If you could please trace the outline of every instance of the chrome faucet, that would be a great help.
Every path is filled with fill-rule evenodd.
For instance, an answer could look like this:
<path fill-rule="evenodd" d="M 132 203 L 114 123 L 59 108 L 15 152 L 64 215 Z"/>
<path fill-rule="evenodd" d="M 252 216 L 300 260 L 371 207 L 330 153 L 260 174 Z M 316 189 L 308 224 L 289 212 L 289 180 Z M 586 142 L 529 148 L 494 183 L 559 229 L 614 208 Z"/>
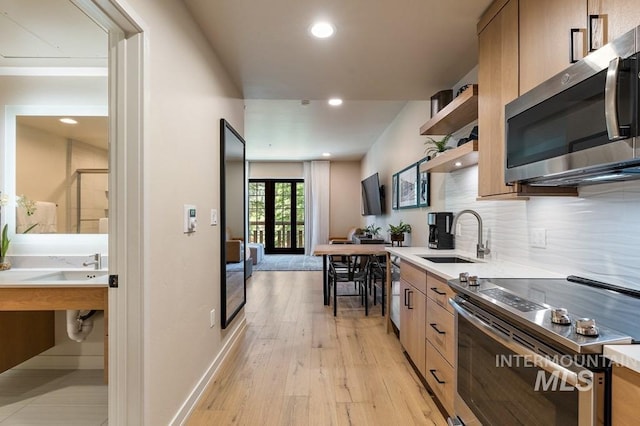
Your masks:
<path fill-rule="evenodd" d="M 483 244 L 482 224 L 482 220 L 479 214 L 473 210 L 466 209 L 461 211 L 456 215 L 454 217 L 452 223 L 452 228 L 454 235 L 455 233 L 456 225 L 459 217 L 463 214 L 466 213 L 472 214 L 478 221 L 478 233 L 477 252 L 477 256 L 479 259 L 483 259 L 485 254 L 490 254 L 490 249 Z"/>
<path fill-rule="evenodd" d="M 93 261 L 85 262 L 81 265 L 86 266 L 95 265 L 93 269 L 98 270 L 102 269 L 102 258 L 100 253 L 96 253 L 90 256 L 94 257 L 93 258 Z"/>

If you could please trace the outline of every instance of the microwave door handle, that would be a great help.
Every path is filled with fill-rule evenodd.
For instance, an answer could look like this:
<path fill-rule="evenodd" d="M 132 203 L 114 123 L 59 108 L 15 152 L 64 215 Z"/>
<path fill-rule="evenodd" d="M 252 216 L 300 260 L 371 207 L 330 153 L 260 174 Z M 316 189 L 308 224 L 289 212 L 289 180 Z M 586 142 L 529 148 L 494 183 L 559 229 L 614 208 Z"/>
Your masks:
<path fill-rule="evenodd" d="M 475 328 L 512 351 L 517 355 L 524 357 L 535 366 L 559 377 L 571 386 L 575 387 L 588 386 L 593 379 L 593 374 L 588 370 L 580 371 L 580 374 L 570 370 L 562 362 L 558 363 L 553 362 L 552 358 L 545 357 L 518 343 L 495 330 L 493 327 L 477 317 L 469 313 L 453 299 L 449 299 L 449 303 L 454 309 L 456 313 L 471 323 Z M 576 366 L 569 356 L 570 366 Z"/>
<path fill-rule="evenodd" d="M 620 67 L 621 58 L 617 57 L 610 61 L 606 76 L 605 91 L 605 119 L 609 140 L 613 141 L 625 138 L 620 133 L 619 123 L 618 122 L 618 113 L 617 84 Z"/>

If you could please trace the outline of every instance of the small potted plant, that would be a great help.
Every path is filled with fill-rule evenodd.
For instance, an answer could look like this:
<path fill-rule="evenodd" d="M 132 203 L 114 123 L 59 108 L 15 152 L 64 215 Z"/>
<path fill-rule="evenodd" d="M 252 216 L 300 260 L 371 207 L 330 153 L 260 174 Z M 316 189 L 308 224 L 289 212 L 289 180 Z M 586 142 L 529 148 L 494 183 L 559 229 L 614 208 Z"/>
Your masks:
<path fill-rule="evenodd" d="M 404 233 L 411 233 L 411 225 L 407 224 L 402 221 L 397 225 L 388 224 L 388 228 L 389 226 L 390 239 L 392 243 L 397 242 L 401 247 L 404 240 Z"/>
<path fill-rule="evenodd" d="M 7 258 L 5 257 L 9 247 L 10 241 L 7 235 L 8 231 L 8 226 L 9 225 L 5 224 L 2 229 L 1 239 L 0 246 L 0 271 L 10 269 L 11 265 Z"/>
<path fill-rule="evenodd" d="M 369 225 L 365 228 L 365 231 L 371 235 L 371 238 L 376 238 L 378 235 L 381 229 L 382 228 L 378 226 L 374 223 Z"/>
<path fill-rule="evenodd" d="M 426 149 L 425 150 L 425 154 L 429 156 L 434 157 L 452 148 L 452 147 L 447 145 L 448 141 L 453 135 L 449 134 L 440 139 L 441 140 L 436 140 L 430 137 L 429 136 L 425 142 Z"/>

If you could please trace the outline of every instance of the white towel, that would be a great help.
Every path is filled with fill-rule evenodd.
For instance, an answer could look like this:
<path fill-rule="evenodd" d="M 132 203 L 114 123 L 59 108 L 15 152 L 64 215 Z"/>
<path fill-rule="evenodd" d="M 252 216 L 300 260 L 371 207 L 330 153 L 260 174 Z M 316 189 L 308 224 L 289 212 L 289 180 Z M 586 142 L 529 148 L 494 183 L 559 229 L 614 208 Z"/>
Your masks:
<path fill-rule="evenodd" d="M 20 206 L 17 207 L 16 218 L 17 223 L 16 230 L 17 233 L 23 233 L 28 229 L 35 224 L 38 224 L 29 233 L 57 233 L 57 208 L 56 203 L 40 201 L 36 201 L 36 209 L 32 215 L 28 216 L 25 209 Z"/>

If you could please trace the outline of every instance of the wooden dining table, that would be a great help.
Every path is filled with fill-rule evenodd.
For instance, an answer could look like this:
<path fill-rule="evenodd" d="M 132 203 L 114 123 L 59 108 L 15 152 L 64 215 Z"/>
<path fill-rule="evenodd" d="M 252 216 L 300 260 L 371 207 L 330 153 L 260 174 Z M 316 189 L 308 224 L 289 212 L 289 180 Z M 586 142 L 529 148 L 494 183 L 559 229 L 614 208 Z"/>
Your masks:
<path fill-rule="evenodd" d="M 328 275 L 328 256 L 351 256 L 366 255 L 385 256 L 386 262 L 386 305 L 388 308 L 387 321 L 387 333 L 390 329 L 390 317 L 391 289 L 392 285 L 391 280 L 391 275 L 390 254 L 386 249 L 386 245 L 382 244 L 319 244 L 314 247 L 312 254 L 315 256 L 323 256 L 323 289 L 324 305 L 330 305 L 330 295 Z"/>

